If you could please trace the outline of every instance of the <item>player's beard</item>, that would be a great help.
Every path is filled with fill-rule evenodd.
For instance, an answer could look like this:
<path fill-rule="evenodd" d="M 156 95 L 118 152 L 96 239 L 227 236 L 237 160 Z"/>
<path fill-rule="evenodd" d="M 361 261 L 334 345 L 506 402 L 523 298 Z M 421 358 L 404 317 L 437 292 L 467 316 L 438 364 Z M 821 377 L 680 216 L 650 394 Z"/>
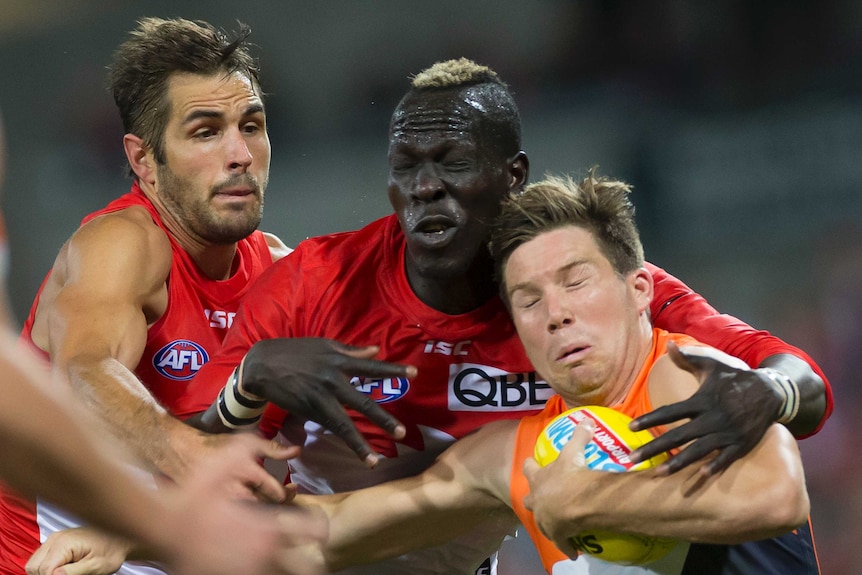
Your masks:
<path fill-rule="evenodd" d="M 159 185 L 159 194 L 169 211 L 190 231 L 207 242 L 219 245 L 231 244 L 248 237 L 261 224 L 264 194 L 266 181 L 260 183 L 250 174 L 237 174 L 210 190 L 205 196 L 198 193 L 190 181 L 176 175 L 169 166 L 160 164 L 157 169 Z M 226 215 L 220 214 L 209 202 L 219 189 L 226 189 L 237 186 L 252 187 L 258 202 L 241 210 L 232 210 Z"/>

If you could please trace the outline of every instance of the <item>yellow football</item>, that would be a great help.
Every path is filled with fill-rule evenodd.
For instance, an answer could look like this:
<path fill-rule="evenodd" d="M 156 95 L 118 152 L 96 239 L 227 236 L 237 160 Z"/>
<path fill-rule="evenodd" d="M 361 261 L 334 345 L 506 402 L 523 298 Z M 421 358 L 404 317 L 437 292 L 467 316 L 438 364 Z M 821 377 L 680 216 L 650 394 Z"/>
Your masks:
<path fill-rule="evenodd" d="M 648 430 L 635 432 L 627 428 L 631 418 L 613 409 L 599 406 L 583 406 L 566 411 L 550 422 L 540 434 L 535 446 L 535 458 L 543 466 L 555 460 L 572 435 L 577 424 L 589 416 L 596 424 L 593 438 L 585 449 L 586 464 L 590 469 L 615 472 L 644 469 L 658 465 L 668 457 L 663 454 L 634 466 L 629 457 L 633 450 L 651 440 L 653 436 Z M 632 565 L 651 563 L 666 555 L 675 546 L 676 541 L 672 539 L 599 531 L 589 531 L 576 534 L 572 538 L 576 547 L 582 552 L 610 562 Z"/>

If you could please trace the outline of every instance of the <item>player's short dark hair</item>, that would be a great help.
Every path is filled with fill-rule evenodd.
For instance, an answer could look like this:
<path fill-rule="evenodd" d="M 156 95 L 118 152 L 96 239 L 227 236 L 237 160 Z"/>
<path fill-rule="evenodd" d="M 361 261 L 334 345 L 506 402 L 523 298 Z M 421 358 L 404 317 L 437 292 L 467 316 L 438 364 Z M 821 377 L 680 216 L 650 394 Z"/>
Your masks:
<path fill-rule="evenodd" d="M 157 162 L 165 164 L 164 133 L 170 113 L 171 102 L 167 99 L 167 85 L 173 74 L 188 73 L 208 76 L 218 73 L 240 72 L 251 80 L 255 89 L 259 91 L 259 70 L 257 62 L 251 55 L 246 40 L 252 30 L 246 25 L 239 22 L 239 30 L 232 39 L 226 34 L 206 22 L 180 19 L 143 18 L 115 52 L 108 76 L 110 90 L 118 107 L 125 132 L 137 135 L 151 149 Z"/>

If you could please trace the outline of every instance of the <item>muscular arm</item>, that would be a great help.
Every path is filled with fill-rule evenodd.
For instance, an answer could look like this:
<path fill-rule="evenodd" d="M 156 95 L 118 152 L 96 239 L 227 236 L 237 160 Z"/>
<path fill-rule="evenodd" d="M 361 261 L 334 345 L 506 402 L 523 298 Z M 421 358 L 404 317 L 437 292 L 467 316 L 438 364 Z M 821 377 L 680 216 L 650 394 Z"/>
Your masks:
<path fill-rule="evenodd" d="M 34 342 L 48 351 L 55 368 L 68 378 L 78 397 L 104 420 L 116 436 L 133 447 L 145 459 L 170 476 L 183 472 L 184 461 L 180 454 L 182 446 L 203 440 L 200 433 L 172 417 L 158 404 L 132 371 L 140 359 L 146 341 L 148 324 L 160 317 L 166 303 L 165 282 L 171 265 L 171 250 L 166 236 L 149 219 L 149 215 L 130 210 L 97 218 L 77 231 L 61 250 L 39 305 L 33 330 Z"/>
<path fill-rule="evenodd" d="M 642 447 L 634 454 L 635 460 L 650 458 L 657 454 L 686 446 L 662 467 L 671 474 L 717 453 L 700 467 L 705 474 L 719 473 L 754 447 L 773 422 L 782 423 L 798 437 L 805 437 L 818 431 L 832 411 L 831 388 L 817 365 L 806 354 L 764 331 L 759 331 L 730 316 L 720 314 L 701 297 L 681 282 L 657 267 L 647 264 L 647 269 L 653 274 L 655 289 L 650 312 L 654 325 L 672 332 L 686 333 L 731 355 L 743 359 L 752 369 L 740 369 L 720 360 L 705 358 L 698 361 L 694 370 L 702 385 L 691 398 L 655 410 L 636 418 L 632 425 L 632 429 L 642 429 L 684 421 L 684 425 Z"/>
<path fill-rule="evenodd" d="M 654 470 L 629 473 L 608 473 L 581 469 L 567 478 L 565 490 L 553 501 L 558 513 L 567 519 L 548 532 L 570 534 L 589 529 L 596 529 L 668 537 L 698 542 L 731 544 L 781 535 L 804 523 L 808 510 L 808 499 L 804 489 L 803 472 L 792 436 L 780 426 L 774 425 L 756 448 L 721 474 L 705 478 L 691 467 L 671 476 L 658 476 Z M 537 522 L 543 511 L 535 507 Z"/>
<path fill-rule="evenodd" d="M 831 389 L 823 375 L 818 373 L 819 367 L 800 351 L 797 355 L 790 353 L 783 353 L 771 355 L 763 359 L 757 366 L 761 368 L 768 367 L 787 375 L 797 384 L 800 392 L 798 413 L 793 419 L 785 424 L 788 430 L 795 436 L 801 438 L 807 437 L 817 432 L 822 426 L 831 413 L 833 408 Z"/>
<path fill-rule="evenodd" d="M 411 551 L 444 543 L 490 520 L 514 526 L 516 520 L 508 505 L 508 491 L 512 446 L 516 424 L 508 421 L 485 426 L 477 432 L 458 441 L 438 458 L 434 465 L 415 477 L 385 483 L 358 491 L 328 496 L 298 496 L 297 500 L 304 505 L 321 505 L 329 519 L 329 537 L 323 549 L 327 567 L 333 571 L 355 564 L 375 562 Z"/>

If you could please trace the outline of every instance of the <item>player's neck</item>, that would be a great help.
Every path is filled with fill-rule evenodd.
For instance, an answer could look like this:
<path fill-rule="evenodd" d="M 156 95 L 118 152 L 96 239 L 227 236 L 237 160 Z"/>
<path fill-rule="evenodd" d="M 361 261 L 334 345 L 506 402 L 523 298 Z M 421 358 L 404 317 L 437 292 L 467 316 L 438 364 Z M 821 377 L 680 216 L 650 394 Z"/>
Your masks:
<path fill-rule="evenodd" d="M 482 306 L 497 294 L 497 286 L 487 270 L 472 270 L 468 273 L 455 277 L 436 277 L 418 274 L 407 265 L 407 277 L 414 294 L 426 305 L 438 311 L 451 315 L 458 315 L 470 312 Z"/>
<path fill-rule="evenodd" d="M 212 280 L 226 280 L 235 272 L 237 244 L 214 244 L 193 233 L 188 226 L 182 223 L 158 201 L 151 198 L 164 226 L 177 243 L 193 260 L 203 275 Z"/>
<path fill-rule="evenodd" d="M 169 228 L 172 234 L 179 244 L 189 255 L 204 276 L 213 280 L 225 280 L 231 277 L 234 272 L 238 262 L 236 256 L 237 244 L 217 245 L 205 242 L 189 234 L 181 227 L 176 234 Z"/>
<path fill-rule="evenodd" d="M 192 251 L 186 250 L 190 255 L 197 266 L 206 277 L 215 280 L 225 280 L 231 277 L 235 273 L 238 263 L 236 255 L 237 247 L 235 243 L 228 245 L 210 245 L 198 251 Z"/>

